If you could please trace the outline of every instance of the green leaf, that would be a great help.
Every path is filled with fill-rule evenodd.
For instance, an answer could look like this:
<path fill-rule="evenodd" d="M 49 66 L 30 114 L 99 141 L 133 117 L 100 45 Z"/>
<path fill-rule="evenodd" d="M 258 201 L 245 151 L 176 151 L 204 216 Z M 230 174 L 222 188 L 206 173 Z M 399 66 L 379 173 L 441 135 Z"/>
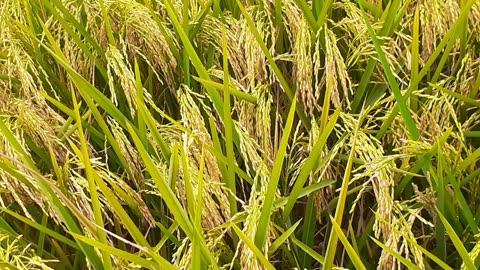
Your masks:
<path fill-rule="evenodd" d="M 253 241 L 246 236 L 235 224 L 231 223 L 230 224 L 231 226 L 239 237 L 252 251 L 256 257 L 261 263 L 262 266 L 269 270 L 275 270 L 275 268 L 263 254 L 256 246 Z"/>
<path fill-rule="evenodd" d="M 330 217 L 330 221 L 331 221 L 333 226 L 333 230 L 332 233 L 335 233 L 342 243 L 350 258 L 355 266 L 356 269 L 364 269 L 366 270 L 366 268 L 355 250 L 352 246 L 348 241 L 342 230 L 335 220 L 331 215 Z"/>
<path fill-rule="evenodd" d="M 277 238 L 275 240 L 270 246 L 268 250 L 268 255 L 271 256 L 277 251 L 279 247 L 285 243 L 295 231 L 299 224 L 300 224 L 301 220 L 298 221 L 286 231 L 284 232 Z"/>
<path fill-rule="evenodd" d="M 355 132 L 351 141 L 352 146 L 351 146 L 349 158 L 346 165 L 343 179 L 338 198 L 335 214 L 335 222 L 338 224 L 342 224 L 344 212 L 348 191 L 348 187 L 350 182 L 353 163 L 353 160 L 355 156 L 355 149 L 357 142 L 357 137 L 360 126 L 362 120 L 361 118 L 357 124 Z M 329 238 L 325 258 L 325 269 L 331 269 L 333 266 L 335 254 L 337 250 L 338 236 L 334 231 L 332 227 Z"/>
<path fill-rule="evenodd" d="M 102 212 L 100 201 L 98 194 L 97 189 L 94 178 L 94 174 L 93 169 L 91 163 L 86 140 L 83 131 L 81 119 L 79 111 L 80 107 L 76 100 L 75 93 L 72 89 L 72 99 L 74 107 L 74 111 L 77 124 L 79 140 L 81 144 L 81 152 L 77 153 L 77 154 L 82 161 L 85 167 L 86 174 L 86 178 L 88 183 L 88 189 L 90 194 L 90 198 L 95 221 L 97 228 L 96 232 L 100 242 L 104 244 L 108 244 L 106 233 L 103 231 L 104 227 L 103 217 Z M 106 269 L 113 269 L 111 259 L 109 254 L 102 251 L 103 265 Z"/>
<path fill-rule="evenodd" d="M 295 91 L 292 90 L 288 83 L 267 47 L 256 27 L 254 22 L 251 17 L 248 13 L 243 5 L 240 0 L 236 0 L 237 4 L 241 11 L 248 25 L 250 30 L 253 34 L 257 42 L 268 61 L 271 67 L 280 83 L 283 89 L 292 103 L 295 97 Z M 297 105 L 296 110 L 297 114 L 305 127 L 310 130 L 311 125 L 309 120 L 301 108 Z"/>
<path fill-rule="evenodd" d="M 291 106 L 287 120 L 279 147 L 276 153 L 276 156 L 271 175 L 269 180 L 268 185 L 263 203 L 255 237 L 255 243 L 259 249 L 263 249 L 263 245 L 264 245 L 268 235 L 268 231 L 270 220 L 270 214 L 271 216 L 276 193 L 277 193 L 278 185 L 282 171 L 284 161 L 286 154 L 288 144 L 295 114 L 296 100 L 295 97 Z"/>
<path fill-rule="evenodd" d="M 151 261 L 134 254 L 110 246 L 100 242 L 96 241 L 84 236 L 73 233 L 70 233 L 73 237 L 91 246 L 103 251 L 107 252 L 112 255 L 118 256 L 120 258 L 125 259 L 148 269 L 154 269 L 160 267 L 163 269 L 177 269 L 167 262 L 162 265 L 158 265 Z"/>
<path fill-rule="evenodd" d="M 249 102 L 253 104 L 257 104 L 257 98 L 247 93 L 237 90 L 237 89 L 230 86 L 229 88 L 230 94 L 242 100 L 248 101 Z M 224 85 L 217 83 L 213 81 L 205 80 L 201 78 L 194 76 L 192 76 L 195 80 L 203 84 L 221 91 L 224 91 L 225 89 Z"/>
<path fill-rule="evenodd" d="M 184 30 L 182 25 L 179 21 L 176 15 L 172 4 L 170 0 L 163 0 L 168 15 L 184 46 L 184 50 L 189 57 L 199 76 L 203 79 L 209 81 L 211 80 L 206 69 L 202 63 L 187 35 Z M 219 94 L 216 90 L 209 86 L 205 85 L 207 92 L 215 107 L 217 111 L 223 119 L 223 103 L 221 98 Z"/>
<path fill-rule="evenodd" d="M 225 29 L 224 25 L 222 25 L 222 43 L 223 63 L 224 83 L 223 87 L 224 91 L 224 113 L 223 111 L 224 118 L 225 140 L 225 145 L 227 157 L 227 174 L 223 178 L 225 181 L 226 185 L 230 190 L 228 196 L 231 217 L 237 213 L 237 201 L 234 195 L 236 194 L 235 158 L 234 147 L 234 140 L 233 136 L 234 132 L 234 124 L 232 118 L 231 102 L 230 97 L 229 67 L 228 54 Z M 234 245 L 237 245 L 237 239 L 234 239 Z"/>
<path fill-rule="evenodd" d="M 290 194 L 286 205 L 283 212 L 284 220 L 286 220 L 290 214 L 299 195 L 311 172 L 314 168 L 317 163 L 320 156 L 322 150 L 330 134 L 334 128 L 338 118 L 341 111 L 341 107 L 338 107 L 334 113 L 330 118 L 330 120 L 315 144 L 310 154 L 306 160 L 303 166 Z"/>
<path fill-rule="evenodd" d="M 419 138 L 420 134 L 406 104 L 405 99 L 401 92 L 392 70 L 379 41 L 374 31 L 364 10 L 362 8 L 362 14 L 369 33 L 376 50 L 378 56 L 381 62 L 386 76 L 393 93 L 397 102 L 397 105 L 405 123 L 410 136 L 413 140 L 417 140 Z"/>
<path fill-rule="evenodd" d="M 442 214 L 438 211 L 437 212 L 438 216 L 441 220 L 451 241 L 452 241 L 458 253 L 462 259 L 467 269 L 471 270 L 475 270 L 476 268 L 468 253 L 463 244 L 463 242 L 458 236 L 455 232 L 455 231 L 450 224 Z"/>
<path fill-rule="evenodd" d="M 64 204 L 65 200 L 63 204 L 52 189 L 48 184 L 48 180 L 36 178 L 40 181 L 37 181 L 39 187 L 42 193 L 45 194 L 46 198 L 63 221 L 69 230 L 77 233 L 81 233 L 81 230 L 76 221 L 70 214 Z M 40 176 L 34 163 L 12 133 L 6 126 L 0 117 L 0 133 L 2 133 L 10 144 L 21 156 L 24 168 L 28 169 Z M 81 250 L 90 261 L 95 269 L 103 269 L 101 261 L 92 248 L 77 242 Z M 23 175 L 19 174 L 16 177 L 23 177 Z M 24 182 L 29 182 L 25 178 Z M 8 173 L 12 174 L 13 170 Z M 3 167 L 4 170 L 8 167 Z M 11 175 L 15 177 L 16 174 Z"/>
<path fill-rule="evenodd" d="M 396 258 L 398 260 L 409 269 L 418 270 L 422 269 L 420 268 L 409 260 L 403 257 L 399 254 L 382 243 L 376 239 L 372 237 L 371 238 L 375 243 L 392 256 Z"/>
<path fill-rule="evenodd" d="M 173 192 L 170 188 L 168 183 L 167 183 L 155 164 L 155 163 L 145 149 L 136 133 L 130 125 L 128 125 L 127 128 L 134 142 L 141 157 L 145 164 L 147 170 L 152 177 L 163 199 L 170 210 L 175 217 L 181 227 L 189 237 L 193 237 L 192 225 L 189 220 L 188 216 Z"/>
<path fill-rule="evenodd" d="M 0 211 L 7 213 L 22 222 L 34 228 L 55 239 L 75 249 L 79 249 L 79 246 L 73 241 L 56 232 L 41 224 L 39 224 L 34 221 L 16 213 L 6 208 L 0 207 Z"/>

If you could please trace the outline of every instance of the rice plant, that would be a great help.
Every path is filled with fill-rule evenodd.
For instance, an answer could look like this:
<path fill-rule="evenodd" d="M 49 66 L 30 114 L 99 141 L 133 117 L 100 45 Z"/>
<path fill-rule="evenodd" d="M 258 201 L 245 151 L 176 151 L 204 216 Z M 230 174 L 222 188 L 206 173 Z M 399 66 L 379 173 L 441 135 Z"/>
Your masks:
<path fill-rule="evenodd" d="M 480 157 L 480 1 L 474 0 L 312 0 L 0 0 L 0 265 L 2 269 L 454 269 L 476 269 L 480 267 L 480 170 L 477 162 Z"/>

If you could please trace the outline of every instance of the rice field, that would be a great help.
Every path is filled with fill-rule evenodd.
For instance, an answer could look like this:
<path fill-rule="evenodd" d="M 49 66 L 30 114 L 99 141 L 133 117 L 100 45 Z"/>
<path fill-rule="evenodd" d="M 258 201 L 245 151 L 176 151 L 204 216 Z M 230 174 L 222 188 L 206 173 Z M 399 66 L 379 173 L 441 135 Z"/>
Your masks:
<path fill-rule="evenodd" d="M 474 0 L 39 0 L 1 0 L 0 5 L 0 269 L 219 269 L 232 270 L 271 269 L 474 269 L 480 268 L 480 167 L 480 1 Z"/>

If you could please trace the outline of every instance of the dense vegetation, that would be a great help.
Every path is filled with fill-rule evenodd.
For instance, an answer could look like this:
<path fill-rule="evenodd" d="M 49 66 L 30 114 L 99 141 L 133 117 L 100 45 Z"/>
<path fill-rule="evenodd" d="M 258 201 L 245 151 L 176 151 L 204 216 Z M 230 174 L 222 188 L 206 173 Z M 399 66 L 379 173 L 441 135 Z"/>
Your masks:
<path fill-rule="evenodd" d="M 1 269 L 354 269 L 475 269 L 480 266 L 480 206 L 480 171 L 477 167 L 480 148 L 480 2 L 475 0 L 265 0 L 2 0 L 0 4 L 0 260 Z"/>

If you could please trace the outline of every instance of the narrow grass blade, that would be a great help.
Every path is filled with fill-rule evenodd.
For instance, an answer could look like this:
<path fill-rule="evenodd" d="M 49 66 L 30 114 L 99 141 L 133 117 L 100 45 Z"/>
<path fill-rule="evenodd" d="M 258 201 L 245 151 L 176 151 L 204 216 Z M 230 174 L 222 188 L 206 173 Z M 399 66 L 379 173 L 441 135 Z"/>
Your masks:
<path fill-rule="evenodd" d="M 177 17 L 172 4 L 170 0 L 163 0 L 167 12 L 169 17 L 177 32 L 185 48 L 184 48 L 199 76 L 203 79 L 209 81 L 211 80 L 206 69 L 202 63 L 189 39 Z M 210 86 L 205 87 L 217 111 L 223 119 L 223 103 L 221 98 L 218 92 Z"/>
<path fill-rule="evenodd" d="M 476 268 L 474 263 L 471 259 L 461 240 L 458 236 L 455 231 L 450 224 L 446 219 L 441 213 L 437 211 L 438 216 L 441 220 L 445 227 L 447 233 L 454 245 L 463 262 L 468 270 L 475 270 Z"/>
<path fill-rule="evenodd" d="M 181 243 L 176 238 L 173 234 L 178 228 L 179 227 L 178 223 L 174 221 L 172 225 L 167 229 L 160 223 L 157 223 L 157 226 L 161 229 L 164 234 L 162 238 L 159 242 L 153 249 L 157 252 L 165 245 L 166 241 L 170 239 L 177 247 L 181 245 Z"/>
<path fill-rule="evenodd" d="M 478 101 L 469 97 L 462 95 L 453 91 L 447 89 L 436 84 L 434 84 L 430 83 L 429 85 L 434 88 L 439 90 L 449 95 L 454 97 L 467 104 L 480 108 L 480 101 Z"/>
<path fill-rule="evenodd" d="M 148 269 L 154 269 L 160 267 L 163 269 L 171 269 L 173 270 L 177 268 L 165 261 L 166 263 L 162 265 L 158 265 L 151 261 L 126 251 L 120 250 L 100 242 L 91 239 L 82 235 L 79 235 L 74 233 L 70 233 L 73 237 L 91 246 L 103 251 L 134 263 L 139 265 Z"/>
<path fill-rule="evenodd" d="M 445 201 L 446 197 L 445 192 L 445 185 L 443 167 L 443 160 L 442 151 L 439 145 L 437 145 L 437 161 L 436 184 L 437 202 L 436 200 L 438 211 L 445 214 Z M 436 233 L 436 237 L 437 245 L 436 249 L 438 254 L 442 260 L 446 260 L 447 256 L 446 252 L 447 252 L 446 242 L 445 235 L 445 229 L 442 223 L 437 219 L 435 231 Z M 435 173 L 431 174 L 434 175 Z M 432 166 L 429 167 L 432 168 Z"/>
<path fill-rule="evenodd" d="M 239 237 L 253 252 L 257 258 L 267 270 L 275 270 L 275 268 L 263 254 L 256 246 L 253 241 L 246 236 L 235 224 L 231 223 L 231 226 Z"/>
<path fill-rule="evenodd" d="M 122 114 L 109 99 L 104 96 L 99 90 L 82 77 L 66 62 L 66 58 L 45 25 L 42 22 L 42 26 L 46 35 L 54 50 L 53 52 L 45 46 L 46 50 L 50 51 L 51 55 L 66 69 L 77 88 L 90 108 L 97 122 L 100 126 L 108 141 L 117 155 L 128 174 L 133 177 L 133 175 L 127 162 L 122 153 L 121 149 L 105 121 L 101 115 L 92 99 L 98 98 L 97 102 L 118 121 L 118 125 L 125 126 L 128 121 L 125 115 Z"/>
<path fill-rule="evenodd" d="M 43 225 L 37 223 L 25 217 L 10 210 L 6 208 L 0 207 L 0 211 L 4 212 L 12 216 L 22 222 L 34 228 L 55 239 L 75 249 L 79 249 L 79 246 L 73 241 L 54 231 Z"/>
<path fill-rule="evenodd" d="M 330 220 L 332 223 L 333 229 L 332 233 L 335 233 L 342 243 L 356 269 L 359 269 L 366 270 L 366 268 L 361 260 L 359 256 L 353 247 L 348 241 L 342 230 L 335 220 L 332 216 L 330 216 Z"/>
<path fill-rule="evenodd" d="M 271 175 L 268 184 L 267 190 L 265 194 L 265 198 L 263 204 L 255 237 L 255 243 L 259 249 L 263 249 L 263 245 L 264 245 L 267 238 L 269 224 L 276 193 L 277 193 L 278 185 L 282 171 L 284 161 L 286 154 L 288 144 L 295 114 L 296 100 L 295 97 L 291 106 L 287 120 L 279 147 L 276 153 L 276 156 Z"/>
<path fill-rule="evenodd" d="M 364 10 L 362 8 L 362 14 L 371 38 L 376 50 L 378 56 L 381 62 L 386 76 L 393 93 L 397 102 L 397 105 L 407 127 L 410 136 L 413 140 L 417 140 L 419 138 L 420 134 L 406 104 L 405 99 L 402 94 L 394 76 L 392 70 L 379 41 L 372 27 Z"/>
<path fill-rule="evenodd" d="M 79 140 L 81 144 L 81 153 L 78 153 L 80 156 L 85 168 L 86 176 L 88 183 L 88 189 L 90 194 L 90 198 L 95 220 L 95 224 L 102 229 L 97 229 L 96 233 L 98 238 L 100 242 L 104 244 L 108 244 L 108 242 L 106 234 L 103 230 L 104 226 L 103 217 L 99 198 L 93 174 L 93 169 L 90 161 L 90 157 L 88 152 L 87 143 L 83 131 L 79 109 L 79 105 L 76 100 L 75 93 L 72 89 L 72 99 L 74 107 L 75 116 L 77 124 Z M 113 269 L 111 259 L 109 254 L 105 252 L 102 252 L 103 264 L 106 269 Z"/>
<path fill-rule="evenodd" d="M 419 46 L 420 40 L 419 29 L 420 25 L 419 20 L 419 10 L 418 7 L 415 11 L 413 23 L 413 30 L 411 50 L 411 83 L 417 82 L 417 77 L 419 69 Z M 410 97 L 410 106 L 413 111 L 417 111 L 418 107 L 418 97 Z M 419 85 L 412 85 L 408 88 L 416 89 Z"/>
<path fill-rule="evenodd" d="M 288 201 L 285 207 L 283 212 L 284 220 L 286 220 L 290 214 L 296 202 L 303 187 L 307 180 L 310 173 L 314 168 L 317 163 L 322 150 L 330 134 L 334 128 L 338 118 L 341 111 L 341 107 L 338 107 L 337 109 L 331 117 L 321 135 L 318 139 L 313 148 L 309 156 L 305 162 L 289 196 Z"/>
<path fill-rule="evenodd" d="M 331 180 L 324 180 L 318 183 L 312 184 L 304 188 L 302 188 L 297 199 L 299 199 L 309 195 L 321 189 L 331 185 L 335 183 L 337 181 Z M 274 203 L 274 208 L 276 208 L 284 206 L 287 204 L 289 197 L 278 198 Z"/>
<path fill-rule="evenodd" d="M 49 9 L 61 25 L 63 30 L 64 30 L 69 34 L 76 44 L 95 65 L 98 70 L 105 80 L 107 80 L 107 71 L 100 61 L 95 57 L 91 51 L 82 40 L 81 37 L 74 32 L 77 31 L 81 33 L 86 41 L 94 48 L 101 58 L 105 58 L 105 53 L 98 44 L 89 34 L 85 29 L 63 6 L 58 0 L 53 0 L 54 5 L 61 10 L 63 14 L 68 20 L 64 19 L 64 17 L 60 15 L 56 9 L 51 5 L 49 1 L 45 0 L 41 0 L 43 4 Z M 72 29 L 69 24 L 70 23 L 75 26 L 75 29 Z"/>
<path fill-rule="evenodd" d="M 300 224 L 301 220 L 299 220 L 287 230 L 284 232 L 277 238 L 275 240 L 270 246 L 268 250 L 268 255 L 271 256 L 286 242 L 295 231 L 299 224 Z"/>
<path fill-rule="evenodd" d="M 307 22 L 314 33 L 318 32 L 319 28 L 317 25 L 316 19 L 315 18 L 310 8 L 305 0 L 298 0 L 297 3 L 297 4 L 301 10 Z"/>
<path fill-rule="evenodd" d="M 234 195 L 236 194 L 236 176 L 235 171 L 236 163 L 235 165 L 234 141 L 233 137 L 234 131 L 234 124 L 232 118 L 231 102 L 229 74 L 229 65 L 226 35 L 226 29 L 222 24 L 222 37 L 223 71 L 224 77 L 223 75 L 224 101 L 224 113 L 223 111 L 224 118 L 225 140 L 225 145 L 227 157 L 227 174 L 224 178 L 227 188 L 229 188 L 231 193 L 228 194 L 229 205 L 230 209 L 230 215 L 232 216 L 237 213 L 237 201 Z M 234 239 L 234 246 L 238 240 Z"/>
<path fill-rule="evenodd" d="M 253 104 L 257 104 L 257 98 L 247 93 L 243 92 L 231 87 L 229 87 L 230 94 L 242 100 L 248 101 L 249 102 Z M 201 78 L 194 76 L 192 76 L 195 80 L 205 85 L 207 85 L 218 90 L 223 91 L 225 90 L 225 88 L 222 84 L 214 82 L 214 81 L 205 80 Z"/>
<path fill-rule="evenodd" d="M 181 227 L 189 237 L 193 237 L 192 230 L 192 225 L 189 220 L 188 216 L 185 212 L 180 203 L 164 178 L 158 170 L 158 169 L 148 153 L 147 153 L 140 140 L 133 129 L 128 125 L 128 130 L 142 158 L 149 173 L 152 177 L 163 199 L 178 222 Z"/>
<path fill-rule="evenodd" d="M 83 233 L 77 223 L 77 219 L 73 218 L 67 209 L 64 205 L 65 200 L 63 204 L 52 189 L 48 184 L 48 180 L 42 179 L 37 182 L 40 189 L 46 196 L 47 199 L 61 218 L 67 227 L 72 231 L 78 233 Z M 22 164 L 27 169 L 31 171 L 38 176 L 41 176 L 38 171 L 34 163 L 9 129 L 6 126 L 0 117 L 0 131 L 6 138 L 9 143 L 14 147 L 16 151 L 22 155 Z M 95 269 L 102 269 L 102 264 L 100 259 L 91 247 L 87 246 L 82 243 L 78 243 L 81 250 L 90 261 Z M 19 173 L 17 177 L 22 176 Z"/>
<path fill-rule="evenodd" d="M 322 265 L 324 265 L 325 259 L 324 257 L 319 254 L 314 250 L 302 242 L 295 238 L 293 234 L 292 234 L 290 238 L 295 245 L 301 249 L 310 256 Z"/>
<path fill-rule="evenodd" d="M 355 158 L 355 146 L 356 148 L 358 130 L 361 123 L 361 119 L 357 124 L 356 130 L 352 138 L 352 145 L 350 151 L 349 159 L 348 159 L 339 195 L 335 213 L 335 222 L 338 224 L 342 224 L 344 212 L 348 190 L 349 183 L 350 181 L 353 163 L 353 159 Z M 327 269 L 331 269 L 333 266 L 336 251 L 337 251 L 338 236 L 332 227 L 329 237 L 325 258 L 325 263 L 324 267 Z"/>
<path fill-rule="evenodd" d="M 190 172 L 190 166 L 189 161 L 187 157 L 187 153 L 185 153 L 184 149 L 180 149 L 180 152 L 183 170 L 184 170 L 183 174 L 184 178 L 183 180 L 185 187 L 185 195 L 187 203 L 187 208 L 190 220 L 194 220 L 195 206 L 195 198 L 193 185 Z"/>
<path fill-rule="evenodd" d="M 267 59 L 276 76 L 280 83 L 280 84 L 287 95 L 290 101 L 293 102 L 295 95 L 295 91 L 292 90 L 275 61 L 263 40 L 251 17 L 248 13 L 243 5 L 240 0 L 236 0 L 237 4 L 240 9 L 242 14 L 246 20 L 249 27 L 262 51 Z M 303 110 L 297 105 L 296 110 L 298 115 L 304 126 L 308 129 L 310 129 L 311 125 L 309 120 L 306 116 Z"/>
<path fill-rule="evenodd" d="M 376 7 L 372 4 L 364 0 L 357 0 L 361 7 L 368 8 L 366 9 L 372 10 L 372 8 L 378 10 L 378 18 L 381 14 L 381 18 L 378 19 L 382 21 L 382 27 L 378 33 L 379 36 L 391 36 L 394 32 L 394 30 L 399 27 L 399 22 L 395 24 L 394 20 L 397 16 L 402 18 L 406 10 L 399 12 L 398 10 L 400 6 L 401 2 L 397 0 L 393 1 L 389 1 L 386 8 L 382 13 L 382 9 Z M 360 110 L 363 103 L 362 101 L 366 91 L 367 91 L 368 87 L 372 80 L 371 77 L 375 70 L 377 64 L 377 60 L 373 58 L 370 58 L 360 80 L 360 82 L 353 98 L 351 106 L 354 113 L 358 112 Z M 382 90 L 373 88 L 374 90 L 381 91 L 385 91 L 386 87 Z M 407 7 L 408 5 L 406 2 L 405 4 Z"/>
<path fill-rule="evenodd" d="M 392 256 L 396 258 L 398 260 L 409 269 L 415 270 L 419 270 L 422 268 L 420 268 L 409 260 L 403 257 L 399 254 L 382 243 L 376 239 L 372 237 L 371 238 L 375 243 Z"/>
<path fill-rule="evenodd" d="M 429 58 L 423 66 L 416 77 L 416 81 L 411 83 L 412 86 L 416 85 L 429 73 L 432 66 L 437 60 L 440 54 L 446 55 L 450 53 L 450 50 L 445 50 L 445 46 L 454 42 L 458 37 L 459 33 L 458 29 L 462 26 L 476 0 L 469 0 L 462 8 L 460 14 L 455 22 L 444 36 Z M 381 128 L 376 137 L 378 139 L 382 138 L 399 112 L 399 108 L 397 104 L 393 110 L 388 117 L 384 122 Z M 413 87 L 409 87 L 404 97 L 408 97 L 415 89 Z"/>

